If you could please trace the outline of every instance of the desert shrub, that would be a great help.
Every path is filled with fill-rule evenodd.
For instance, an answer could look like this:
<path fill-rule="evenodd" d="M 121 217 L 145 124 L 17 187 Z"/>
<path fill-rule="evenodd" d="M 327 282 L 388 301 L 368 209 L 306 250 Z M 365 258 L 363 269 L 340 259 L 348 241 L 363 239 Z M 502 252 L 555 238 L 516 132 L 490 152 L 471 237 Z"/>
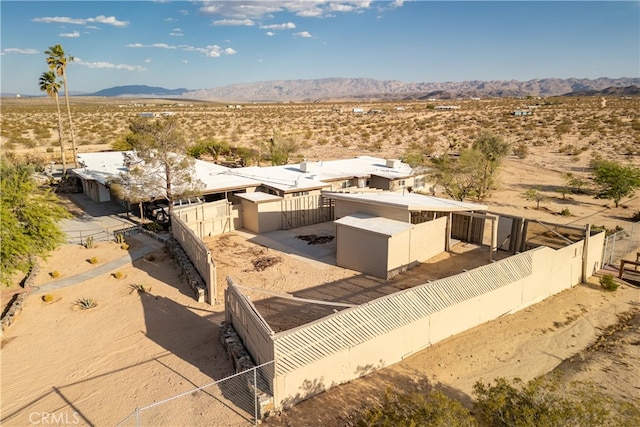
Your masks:
<path fill-rule="evenodd" d="M 113 274 L 114 279 L 115 278 L 117 279 L 121 279 L 125 276 L 124 275 L 122 272 L 118 271 Z"/>
<path fill-rule="evenodd" d="M 94 248 L 95 246 L 94 240 L 93 236 L 88 236 L 85 241 L 85 246 L 87 249 Z"/>
<path fill-rule="evenodd" d="M 640 210 L 637 210 L 632 214 L 631 219 L 631 220 L 636 222 L 639 221 L 640 221 Z"/>
<path fill-rule="evenodd" d="M 148 261 L 153 261 L 155 260 L 155 256 L 153 254 L 149 254 L 145 259 Z"/>
<path fill-rule="evenodd" d="M 120 245 L 120 248 L 124 250 L 128 250 L 129 246 L 127 243 L 124 243 Z"/>
<path fill-rule="evenodd" d="M 115 242 L 119 244 L 121 244 L 125 243 L 125 239 L 123 234 L 120 233 L 115 235 Z"/>
<path fill-rule="evenodd" d="M 599 282 L 601 287 L 607 291 L 612 292 L 616 290 L 619 286 L 619 285 L 615 280 L 613 275 L 611 274 L 606 274 L 600 278 Z"/>
<path fill-rule="evenodd" d="M 87 261 L 91 264 L 97 264 L 98 262 L 98 258 L 96 257 L 92 257 Z"/>
<path fill-rule="evenodd" d="M 560 213 L 561 216 L 566 216 L 564 217 L 571 216 L 571 213 L 569 209 L 568 208 L 564 208 Z"/>
<path fill-rule="evenodd" d="M 528 146 L 524 144 L 520 144 L 516 146 L 515 146 L 513 150 L 514 154 L 519 158 L 521 159 L 525 159 L 528 155 Z"/>
<path fill-rule="evenodd" d="M 50 276 L 53 278 L 57 278 L 61 276 L 61 273 L 59 271 L 55 270 L 50 273 Z"/>
<path fill-rule="evenodd" d="M 439 426 L 443 427 L 454 426 L 478 426 L 477 422 L 469 412 L 461 403 L 449 398 L 440 392 L 399 394 L 387 389 L 383 402 L 379 405 L 364 411 L 357 417 L 356 426 L 386 426 L 390 427 L 417 426 Z"/>
<path fill-rule="evenodd" d="M 84 297 L 77 300 L 76 299 L 75 305 L 76 305 L 82 309 L 85 310 L 96 307 L 97 305 L 97 301 L 92 298 L 88 298 Z"/>
<path fill-rule="evenodd" d="M 55 296 L 51 294 L 46 294 L 42 296 L 42 300 L 47 303 L 52 302 L 55 300 Z"/>
<path fill-rule="evenodd" d="M 623 230 L 623 228 L 617 225 L 615 228 L 607 228 L 606 226 L 602 225 L 600 226 L 592 225 L 590 230 L 597 232 L 605 232 L 605 236 L 609 236 Z"/>
<path fill-rule="evenodd" d="M 568 387 L 562 389 L 557 377 L 552 376 L 547 378 L 541 377 L 525 383 L 519 377 L 510 381 L 504 378 L 495 378 L 495 384 L 484 384 L 478 381 L 474 386 L 474 403 L 479 419 L 487 425 L 494 426 L 572 426 L 621 425 L 610 410 L 612 402 L 588 384 L 573 383 Z"/>

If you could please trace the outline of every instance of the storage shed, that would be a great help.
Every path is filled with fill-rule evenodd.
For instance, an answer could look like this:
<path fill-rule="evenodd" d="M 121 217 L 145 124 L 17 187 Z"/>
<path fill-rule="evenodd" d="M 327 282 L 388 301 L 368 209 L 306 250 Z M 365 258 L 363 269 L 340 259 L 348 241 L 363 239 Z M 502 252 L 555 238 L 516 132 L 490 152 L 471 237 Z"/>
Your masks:
<path fill-rule="evenodd" d="M 442 217 L 435 220 L 419 224 L 415 224 L 361 213 L 353 213 L 335 221 L 336 227 L 336 262 L 338 266 L 351 269 L 383 279 L 389 279 L 405 271 L 423 261 L 444 251 L 445 247 L 447 223 L 447 217 Z"/>

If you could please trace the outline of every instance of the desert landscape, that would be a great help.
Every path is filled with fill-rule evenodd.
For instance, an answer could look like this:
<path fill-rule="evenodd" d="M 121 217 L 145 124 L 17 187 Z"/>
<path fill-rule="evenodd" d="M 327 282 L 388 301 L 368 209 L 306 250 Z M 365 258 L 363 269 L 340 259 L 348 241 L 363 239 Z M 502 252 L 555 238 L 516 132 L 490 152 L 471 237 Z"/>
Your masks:
<path fill-rule="evenodd" d="M 34 288 L 16 322 L 2 335 L 2 425 L 26 425 L 48 413 L 64 414 L 81 425 L 135 425 L 133 411 L 182 393 L 187 395 L 141 412 L 143 425 L 246 425 L 252 422 L 249 414 L 233 399 L 233 391 L 215 386 L 190 391 L 233 374 L 233 367 L 220 343 L 218 326 L 224 319 L 224 307 L 195 302 L 167 251 L 145 235 L 127 236 L 128 250 L 113 242 L 101 242 L 91 249 L 75 244 L 63 245 L 43 260 Z M 438 111 L 430 107 L 446 102 L 412 102 L 245 105 L 231 109 L 218 104 L 164 100 L 98 100 L 73 98 L 80 152 L 107 150 L 126 133 L 128 119 L 144 111 L 173 111 L 185 128 L 189 142 L 212 138 L 258 151 L 275 130 L 299 147 L 291 160 L 353 157 L 364 154 L 400 159 L 414 143 L 431 148 L 434 153 L 466 147 L 478 132 L 487 128 L 515 146 L 527 146 L 526 156 L 511 155 L 504 161 L 498 186 L 484 203 L 494 212 L 518 215 L 561 224 L 606 226 L 640 231 L 631 219 L 640 206 L 638 196 L 623 199 L 619 208 L 590 194 L 565 194 L 568 171 L 588 181 L 590 160 L 597 156 L 640 166 L 640 100 L 616 98 L 586 97 L 582 98 L 469 100 L 455 101 L 460 110 Z M 380 400 L 389 386 L 404 391 L 437 389 L 469 405 L 473 383 L 500 377 L 530 379 L 553 372 L 564 372 L 563 381 L 593 381 L 602 393 L 637 405 L 640 401 L 638 287 L 623 282 L 616 292 L 606 292 L 598 285 L 598 274 L 590 281 L 519 312 L 456 335 L 389 368 L 331 390 L 267 419 L 265 424 L 287 426 L 352 425 L 358 411 Z M 245 286 L 283 293 L 296 292 L 321 283 L 351 278 L 355 273 L 325 262 L 297 257 L 251 241 L 251 233 L 235 232 L 207 239 L 217 265 L 218 289 L 223 290 L 228 276 Z M 42 106 L 43 100 L 3 100 L 2 155 L 28 155 L 45 166 L 59 161 L 53 106 Z M 154 249 L 149 255 L 126 263 L 123 267 L 64 288 L 46 291 L 57 280 L 50 274 L 56 270 L 62 279 L 91 271 L 97 266 L 86 261 L 95 256 L 100 266 L 143 247 Z M 524 191 L 536 186 L 547 196 L 539 208 L 523 197 Z M 514 117 L 510 112 L 536 105 L 532 116 Z M 98 305 L 85 311 L 76 303 L 83 298 L 92 298 Z M 257 269 L 254 261 L 268 256 L 276 261 L 264 269 Z M 353 114 L 355 107 L 382 113 Z M 628 258 L 635 260 L 635 248 L 630 248 Z"/>

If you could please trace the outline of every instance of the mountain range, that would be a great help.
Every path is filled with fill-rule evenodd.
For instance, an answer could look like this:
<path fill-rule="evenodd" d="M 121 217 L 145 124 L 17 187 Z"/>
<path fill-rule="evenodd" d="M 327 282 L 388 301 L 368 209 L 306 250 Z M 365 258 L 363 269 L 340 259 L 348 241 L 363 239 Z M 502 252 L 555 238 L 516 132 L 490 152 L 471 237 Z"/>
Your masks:
<path fill-rule="evenodd" d="M 448 99 L 482 97 L 522 97 L 533 96 L 537 97 L 560 96 L 638 96 L 640 92 L 640 78 L 603 78 L 585 79 L 576 78 L 562 79 L 556 78 L 534 79 L 526 81 L 506 80 L 449 82 L 431 83 L 409 83 L 393 80 L 379 80 L 368 78 L 333 78 L 298 80 L 281 80 L 234 84 L 206 89 L 190 90 L 185 88 L 169 89 L 144 85 L 132 85 L 112 87 L 89 94 L 74 93 L 73 95 L 112 97 L 169 98 L 228 102 L 315 102 L 361 100 L 405 100 Z"/>
<path fill-rule="evenodd" d="M 640 78 L 557 79 L 553 78 L 522 81 L 509 80 L 449 82 L 439 83 L 406 83 L 399 81 L 362 78 L 327 78 L 312 80 L 285 80 L 238 84 L 186 92 L 181 96 L 186 98 L 215 101 L 296 101 L 315 102 L 337 100 L 395 100 L 446 99 L 477 97 L 495 97 L 558 96 L 587 91 L 601 91 L 606 89 L 631 87 L 637 90 L 640 85 Z"/>

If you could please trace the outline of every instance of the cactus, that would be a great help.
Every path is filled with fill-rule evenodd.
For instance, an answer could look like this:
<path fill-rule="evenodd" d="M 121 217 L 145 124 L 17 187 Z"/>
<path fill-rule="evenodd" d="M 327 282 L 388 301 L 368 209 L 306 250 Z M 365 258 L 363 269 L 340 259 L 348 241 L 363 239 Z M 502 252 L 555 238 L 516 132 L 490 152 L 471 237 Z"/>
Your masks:
<path fill-rule="evenodd" d="M 93 236 L 88 236 L 85 241 L 85 246 L 88 250 L 89 249 L 94 247 L 94 240 Z"/>

